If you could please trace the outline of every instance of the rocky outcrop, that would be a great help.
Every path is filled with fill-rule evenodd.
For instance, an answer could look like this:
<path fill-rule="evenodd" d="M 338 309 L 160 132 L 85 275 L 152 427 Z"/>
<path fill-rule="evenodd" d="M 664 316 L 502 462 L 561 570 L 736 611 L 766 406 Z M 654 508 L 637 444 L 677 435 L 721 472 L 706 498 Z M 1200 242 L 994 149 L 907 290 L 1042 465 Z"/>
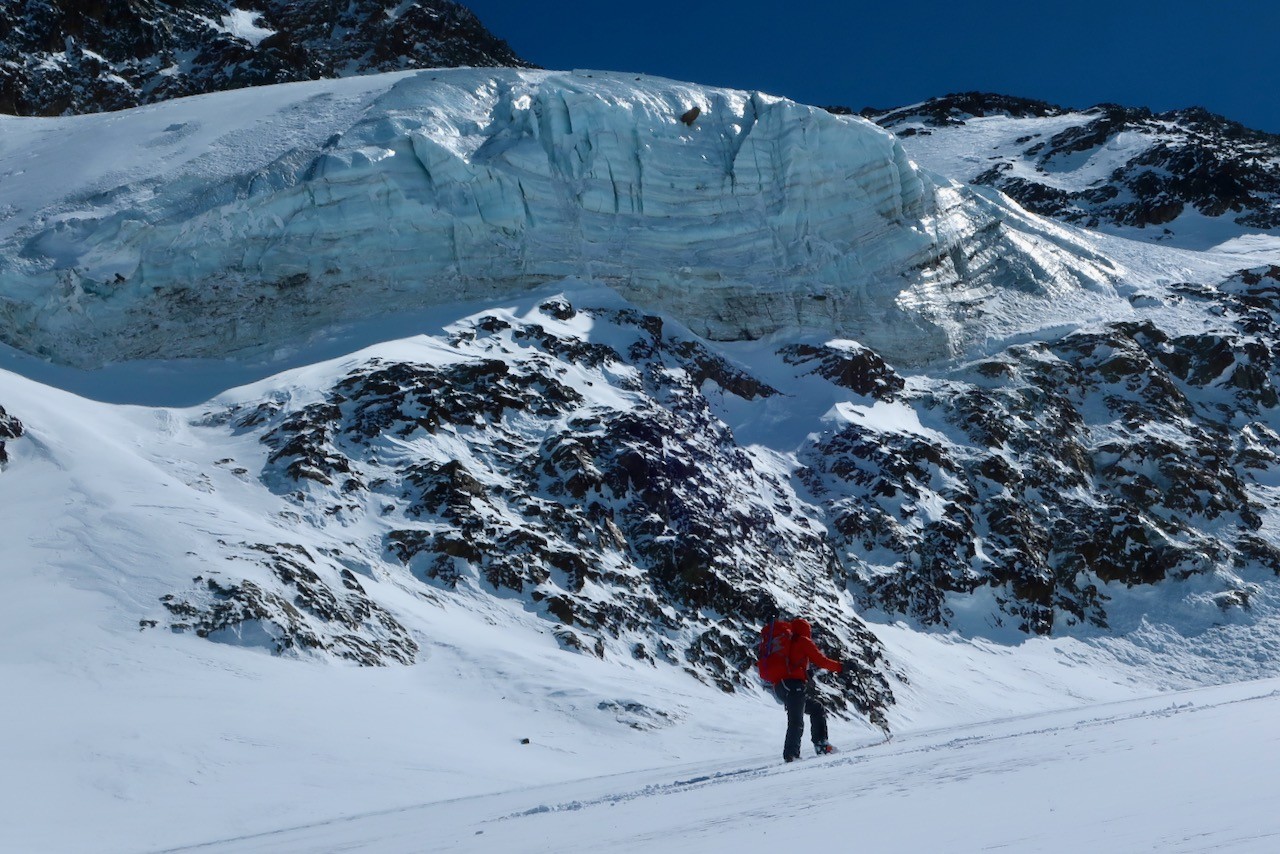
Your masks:
<path fill-rule="evenodd" d="M 355 573 L 296 544 L 222 543 L 230 559 L 250 562 L 269 571 L 255 578 L 230 578 L 222 571 L 194 577 L 189 591 L 165 595 L 161 601 L 170 615 L 168 626 L 174 632 L 194 632 L 197 636 L 218 642 L 265 648 L 278 655 L 288 652 L 326 655 L 369 666 L 412 664 L 419 647 L 404 626 L 368 596 Z"/>
<path fill-rule="evenodd" d="M 0 6 L 0 112 L 22 115 L 51 116 L 118 110 L 177 97 L 260 85 L 407 69 L 456 66 L 525 66 L 506 43 L 489 33 L 469 10 L 452 0 L 415 0 L 393 4 L 364 0 L 336 3 L 325 0 L 261 0 L 246 11 L 230 0 L 192 0 L 180 3 L 167 0 L 19 0 Z"/>
<path fill-rule="evenodd" d="M 5 441 L 21 437 L 24 432 L 23 424 L 15 417 L 7 413 L 4 408 L 0 406 L 0 466 L 4 465 L 9 459 Z"/>
<path fill-rule="evenodd" d="M 743 448 L 712 410 L 704 389 L 752 401 L 779 393 L 692 337 L 634 309 L 584 309 L 557 297 L 524 318 L 486 314 L 454 328 L 447 339 L 456 356 L 434 365 L 369 360 L 335 384 L 325 399 L 293 410 L 271 402 L 210 415 L 235 430 L 256 432 L 270 450 L 262 480 L 297 508 L 298 516 L 343 524 L 372 519 L 383 530 L 382 553 L 362 555 L 431 595 L 448 598 L 475 591 L 517 600 L 547 621 L 548 631 L 565 651 L 678 668 L 729 693 L 754 683 L 754 645 L 759 625 L 773 609 L 802 610 L 813 618 L 831 655 L 860 661 L 857 673 L 826 686 L 836 707 L 851 705 L 878 721 L 893 698 L 882 648 L 870 630 L 848 609 L 843 572 L 823 527 L 789 483 Z M 590 340 L 565 325 L 589 324 Z"/>
<path fill-rule="evenodd" d="M 888 433 L 855 422 L 825 436 L 805 454 L 804 482 L 825 507 L 863 607 L 918 619 L 922 625 L 955 625 L 960 610 L 963 628 L 980 633 L 1003 625 L 1043 635 L 1080 625 L 1109 626 L 1109 603 L 1129 588 L 1198 577 L 1215 578 L 1219 607 L 1248 606 L 1250 571 L 1277 569 L 1276 548 L 1260 530 L 1274 500 L 1266 473 L 1277 465 L 1275 383 L 1280 379 L 1277 269 L 1246 272 L 1217 289 L 1188 288 L 1185 292 L 1224 320 L 1215 330 L 1173 336 L 1151 322 L 1119 323 L 1050 343 L 1020 346 L 899 395 L 931 429 Z M 996 607 L 974 622 L 972 600 L 987 590 Z"/>
<path fill-rule="evenodd" d="M 932 99 L 920 104 L 889 109 L 863 108 L 859 114 L 887 127 L 904 126 L 903 135 L 909 136 L 919 131 L 917 125 L 933 128 L 962 125 L 969 119 L 977 117 L 1000 116 L 1015 118 L 1028 118 L 1064 115 L 1067 110 L 1047 102 L 992 93 L 969 91 Z M 840 111 L 839 107 L 831 107 L 832 111 Z"/>
<path fill-rule="evenodd" d="M 990 151 L 987 139 L 978 171 L 951 177 L 998 188 L 1034 212 L 1088 227 L 1134 227 L 1151 229 L 1155 238 L 1171 237 L 1164 227 L 1186 212 L 1227 219 L 1248 231 L 1280 229 L 1280 136 L 1251 129 L 1198 107 L 1153 114 L 1150 110 L 1105 104 L 1077 113 L 1052 104 L 979 93 L 962 93 L 890 110 L 863 110 L 864 115 L 908 140 L 907 148 L 928 167 L 928 147 L 914 148 L 909 138 L 955 133 L 974 118 L 997 116 L 1024 121 L 1010 122 L 1009 138 Z M 1088 178 L 1073 179 L 1072 172 L 1096 161 Z M 1079 117 L 1063 126 L 1062 118 Z"/>
<path fill-rule="evenodd" d="M 819 345 L 805 344 L 788 345 L 780 350 L 779 354 L 786 363 L 805 369 L 805 373 L 818 375 L 838 386 L 860 395 L 873 397 L 882 400 L 890 400 L 905 387 L 905 381 L 878 353 L 856 342 L 842 341 Z"/>

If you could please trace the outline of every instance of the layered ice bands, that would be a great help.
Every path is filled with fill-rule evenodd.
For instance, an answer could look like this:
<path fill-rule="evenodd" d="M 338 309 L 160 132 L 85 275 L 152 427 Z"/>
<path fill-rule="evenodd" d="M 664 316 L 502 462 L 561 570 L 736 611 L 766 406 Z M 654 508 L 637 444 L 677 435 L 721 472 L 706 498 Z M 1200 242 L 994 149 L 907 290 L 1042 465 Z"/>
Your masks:
<path fill-rule="evenodd" d="M 906 365 L 952 356 L 973 341 L 1088 312 L 1087 304 L 1114 301 L 1112 264 L 1088 250 L 1072 232 L 1024 213 L 1000 196 L 933 178 L 915 168 L 893 136 L 865 121 L 769 96 L 613 73 L 468 70 L 427 71 L 272 87 L 196 97 L 113 114 L 62 119 L 4 119 L 0 146 L 0 338 L 21 349 L 82 367 L 133 358 L 222 355 L 308 335 L 330 324 L 447 302 L 517 293 L 566 276 L 605 282 L 636 303 L 669 312 L 704 336 L 726 340 L 757 338 L 779 331 L 845 334 Z M 701 113 L 691 124 L 680 119 L 693 106 Z"/>

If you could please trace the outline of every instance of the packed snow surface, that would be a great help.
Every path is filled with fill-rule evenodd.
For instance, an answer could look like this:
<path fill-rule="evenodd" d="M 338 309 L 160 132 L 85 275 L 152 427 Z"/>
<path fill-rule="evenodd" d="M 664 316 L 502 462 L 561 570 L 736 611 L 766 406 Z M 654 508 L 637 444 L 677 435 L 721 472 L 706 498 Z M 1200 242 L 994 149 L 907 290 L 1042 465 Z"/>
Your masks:
<path fill-rule="evenodd" d="M 374 852 L 559 851 L 567 838 L 585 850 L 700 852 L 768 852 L 781 846 L 805 849 L 849 846 L 876 852 L 948 851 L 1097 852 L 1262 852 L 1276 845 L 1280 823 L 1267 794 L 1280 740 L 1263 734 L 1280 707 L 1280 682 L 1268 681 L 916 733 L 886 743 L 865 737 L 852 739 L 841 754 L 783 767 L 767 755 L 667 766 L 552 785 L 410 805 L 168 850 L 299 853 L 323 850 Z"/>
<path fill-rule="evenodd" d="M 894 137 L 868 122 L 766 95 L 614 73 L 462 69 L 409 72 L 214 94 L 115 113 L 60 119 L 0 118 L 0 338 L 17 347 L 64 363 L 90 365 L 131 358 L 216 355 L 303 337 L 342 319 L 517 292 L 566 276 L 585 276 L 610 285 L 638 304 L 671 312 L 697 332 L 715 339 L 749 339 L 780 331 L 841 331 L 900 361 L 917 363 L 950 355 L 989 332 L 1017 326 L 1027 314 L 1070 318 L 1116 304 L 1114 264 L 1088 247 L 1076 233 L 1025 213 L 1002 197 L 927 175 L 914 166 Z M 688 125 L 680 118 L 695 106 L 701 114 Z"/>

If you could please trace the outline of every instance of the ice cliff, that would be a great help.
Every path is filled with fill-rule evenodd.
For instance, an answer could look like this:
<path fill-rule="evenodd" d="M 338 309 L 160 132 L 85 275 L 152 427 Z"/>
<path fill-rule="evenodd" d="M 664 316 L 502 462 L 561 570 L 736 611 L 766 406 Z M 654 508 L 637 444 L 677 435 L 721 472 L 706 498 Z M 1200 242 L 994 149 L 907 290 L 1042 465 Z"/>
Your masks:
<path fill-rule="evenodd" d="M 706 337 L 727 340 L 810 332 L 846 334 L 904 365 L 945 357 L 994 334 L 1092 312 L 1097 303 L 1114 303 L 1114 267 L 1067 230 L 1027 214 L 997 194 L 952 183 L 918 170 L 892 135 L 857 117 L 838 116 L 776 97 L 614 73 L 460 69 L 401 73 L 206 95 L 116 113 L 60 119 L 0 118 L 0 340 L 59 362 L 87 366 L 125 359 L 221 355 L 304 337 L 343 319 L 384 315 L 438 303 L 515 294 L 568 275 L 603 282 L 640 305 L 669 312 Z M 680 120 L 694 106 L 701 112 L 691 124 Z"/>

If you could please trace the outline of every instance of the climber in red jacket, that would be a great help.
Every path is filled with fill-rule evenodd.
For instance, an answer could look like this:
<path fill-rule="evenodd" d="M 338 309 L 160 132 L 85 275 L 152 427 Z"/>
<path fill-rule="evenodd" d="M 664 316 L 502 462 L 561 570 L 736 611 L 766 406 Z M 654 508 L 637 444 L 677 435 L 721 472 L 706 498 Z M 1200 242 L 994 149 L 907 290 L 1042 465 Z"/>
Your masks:
<path fill-rule="evenodd" d="M 804 729 L 804 713 L 810 716 L 812 740 L 817 754 L 821 756 L 835 751 L 828 741 L 827 718 L 825 709 L 814 695 L 809 692 L 808 670 L 811 665 L 837 673 L 843 672 L 844 664 L 825 657 L 812 641 L 810 624 L 804 618 L 791 621 L 792 634 L 785 676 L 774 685 L 775 693 L 785 706 L 787 714 L 787 728 L 784 746 L 784 758 L 788 763 L 800 757 L 800 744 Z"/>

